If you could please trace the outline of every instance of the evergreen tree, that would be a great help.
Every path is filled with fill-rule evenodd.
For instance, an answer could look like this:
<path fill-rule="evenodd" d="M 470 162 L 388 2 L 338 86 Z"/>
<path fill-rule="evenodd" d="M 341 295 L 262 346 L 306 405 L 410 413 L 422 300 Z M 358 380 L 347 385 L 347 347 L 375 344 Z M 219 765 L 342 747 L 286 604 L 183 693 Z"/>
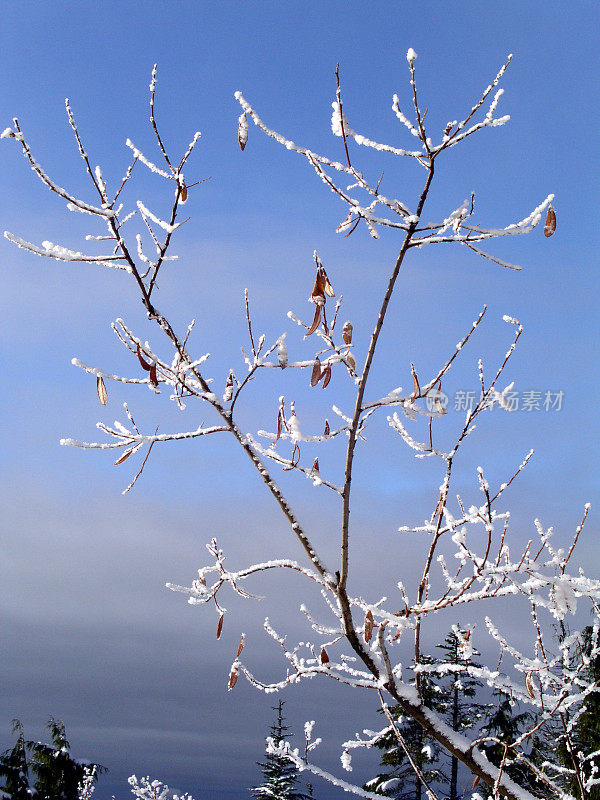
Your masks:
<path fill-rule="evenodd" d="M 69 751 L 70 746 L 66 736 L 65 726 L 62 722 L 51 717 L 46 726 L 51 738 L 50 744 L 24 739 L 23 726 L 19 720 L 13 720 L 12 732 L 17 734 L 17 740 L 12 749 L 4 752 L 0 758 L 0 777 L 5 780 L 0 790 L 4 793 L 2 797 L 13 800 L 78 800 L 78 788 L 84 777 L 86 766 L 96 766 L 96 776 L 106 768 L 73 759 Z M 35 778 L 34 785 L 30 786 L 31 777 Z"/>
<path fill-rule="evenodd" d="M 533 722 L 533 715 L 528 712 L 519 712 L 514 710 L 516 705 L 507 694 L 496 688 L 493 693 L 494 702 L 492 706 L 493 710 L 482 729 L 482 735 L 498 739 L 498 741 L 484 744 L 483 749 L 489 761 L 499 767 L 504 760 L 503 770 L 522 787 L 527 788 L 532 784 L 532 775 L 529 769 L 521 763 L 513 763 L 513 753 L 508 745 L 515 741 L 528 725 Z"/>
<path fill-rule="evenodd" d="M 557 775 L 552 773 L 553 780 L 566 792 L 582 800 L 600 800 L 600 783 L 593 783 L 582 792 L 579 777 L 585 785 L 591 779 L 595 766 L 600 773 L 600 759 L 597 754 L 600 750 L 600 692 L 595 691 L 587 695 L 582 705 L 570 713 L 563 713 L 562 718 L 546 724 L 537 737 L 534 748 L 535 762 L 540 766 L 553 755 L 565 770 Z M 590 660 L 582 677 L 600 685 L 600 656 L 590 658 L 593 642 L 593 629 L 589 627 L 584 629 L 583 652 L 575 655 L 572 664 L 574 670 L 577 666 L 576 662 L 583 656 Z M 557 631 L 557 638 L 560 643 L 569 633 L 562 622 Z M 548 788 L 539 782 L 540 790 L 546 796 L 551 796 Z M 579 776 L 574 768 L 572 752 L 578 760 Z M 569 730 L 569 744 L 565 733 L 565 725 Z"/>
<path fill-rule="evenodd" d="M 440 693 L 440 701 L 445 705 L 444 714 L 447 723 L 454 731 L 462 733 L 468 730 L 480 727 L 483 718 L 490 706 L 474 699 L 480 694 L 482 687 L 481 681 L 464 672 L 459 674 L 449 671 L 434 688 Z M 447 634 L 443 643 L 437 646 L 446 653 L 441 663 L 458 664 L 462 661 L 459 647 L 460 643 L 457 633 L 453 630 Z M 458 792 L 458 773 L 459 763 L 456 757 L 452 756 L 450 760 L 449 800 L 456 800 L 462 792 Z"/>
<path fill-rule="evenodd" d="M 376 746 L 385 751 L 381 759 L 381 765 L 390 769 L 380 773 L 365 785 L 365 789 L 403 800 L 422 800 L 424 791 L 423 783 L 414 770 L 393 729 L 380 739 Z M 426 733 L 422 727 L 411 718 L 404 717 L 399 706 L 393 706 L 390 711 L 399 731 L 414 762 L 425 779 L 430 784 L 448 783 L 448 779 L 443 770 L 440 751 L 436 741 Z M 440 712 L 444 704 L 436 685 L 427 673 L 422 673 L 420 683 L 423 703 L 429 708 Z M 433 663 L 433 659 L 423 658 L 422 663 Z"/>
<path fill-rule="evenodd" d="M 312 786 L 310 795 L 300 791 L 298 787 L 298 771 L 291 761 L 280 756 L 271 754 L 267 754 L 264 762 L 257 762 L 263 774 L 263 782 L 251 789 L 252 797 L 258 800 L 312 800 Z M 286 740 L 289 736 L 289 726 L 285 726 L 283 712 L 283 701 L 279 701 L 278 706 L 272 708 L 277 712 L 276 720 L 270 729 L 270 735 L 276 743 Z"/>
<path fill-rule="evenodd" d="M 17 735 L 17 740 L 13 748 L 4 752 L 0 757 L 0 780 L 4 780 L 0 789 L 3 793 L 2 797 L 7 797 L 13 800 L 30 800 L 35 795 L 29 787 L 29 771 L 22 723 L 17 719 L 13 719 L 11 729 L 12 733 Z"/>

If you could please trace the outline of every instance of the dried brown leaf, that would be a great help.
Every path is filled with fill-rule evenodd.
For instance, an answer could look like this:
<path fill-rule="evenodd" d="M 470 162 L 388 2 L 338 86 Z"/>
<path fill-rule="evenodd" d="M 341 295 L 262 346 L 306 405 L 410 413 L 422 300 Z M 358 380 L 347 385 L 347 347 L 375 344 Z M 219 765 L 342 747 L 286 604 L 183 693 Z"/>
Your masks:
<path fill-rule="evenodd" d="M 245 636 L 246 635 L 242 634 L 240 640 L 237 651 L 236 656 L 236 661 L 239 657 L 243 649 L 245 641 Z"/>
<path fill-rule="evenodd" d="M 330 364 L 327 364 L 322 374 L 323 380 L 322 388 L 325 389 L 328 385 L 331 379 L 332 369 Z"/>
<path fill-rule="evenodd" d="M 545 224 L 544 231 L 544 236 L 549 237 L 553 235 L 556 229 L 556 215 L 555 211 L 551 205 L 548 208 Z"/>
<path fill-rule="evenodd" d="M 324 292 L 327 296 L 331 298 L 335 296 L 335 293 L 324 268 L 321 266 L 320 270 L 321 274 L 322 285 Z"/>
<path fill-rule="evenodd" d="M 346 321 L 343 326 L 342 331 L 343 340 L 345 344 L 349 345 L 352 341 L 353 330 L 353 326 L 350 321 Z"/>
<path fill-rule="evenodd" d="M 345 357 L 348 367 L 349 371 L 352 376 L 356 376 L 356 360 L 352 353 L 347 353 Z"/>
<path fill-rule="evenodd" d="M 314 460 L 311 470 L 311 473 L 318 473 L 319 471 L 319 461 L 317 456 Z"/>
<path fill-rule="evenodd" d="M 151 364 L 146 361 L 142 355 L 141 350 L 139 344 L 136 345 L 137 349 L 136 350 L 137 354 L 140 364 L 145 371 L 150 371 L 151 367 Z"/>
<path fill-rule="evenodd" d="M 228 690 L 229 690 L 233 689 L 238 679 L 238 674 L 237 667 L 233 666 L 231 671 L 230 673 L 228 685 Z"/>
<path fill-rule="evenodd" d="M 184 182 L 181 185 L 179 197 L 179 202 L 183 204 L 187 201 L 188 197 L 188 191 L 186 186 Z"/>
<path fill-rule="evenodd" d="M 370 609 L 366 612 L 364 624 L 364 638 L 367 643 L 371 640 L 373 631 L 374 621 L 373 615 Z"/>
<path fill-rule="evenodd" d="M 247 143 L 248 137 L 248 127 L 247 120 L 245 114 L 242 114 L 239 119 L 238 130 L 238 142 L 239 146 L 242 151 L 244 150 Z"/>
<path fill-rule="evenodd" d="M 97 378 L 97 392 L 99 400 L 102 405 L 107 405 L 107 393 L 105 385 L 102 376 L 98 375 Z"/>
<path fill-rule="evenodd" d="M 311 335 L 318 327 L 321 317 L 322 305 L 317 303 L 315 310 L 313 321 L 310 327 L 307 332 L 306 336 Z"/>
<path fill-rule="evenodd" d="M 228 402 L 232 399 L 233 391 L 233 374 L 230 370 L 226 383 L 225 389 L 223 395 L 223 401 Z"/>
<path fill-rule="evenodd" d="M 472 790 L 476 788 L 480 781 L 480 776 L 476 776 L 474 779 L 472 787 Z"/>
<path fill-rule="evenodd" d="M 114 463 L 115 466 L 122 464 L 126 460 L 131 456 L 134 451 L 138 448 L 138 443 L 126 449 L 121 455 Z"/>
<path fill-rule="evenodd" d="M 310 382 L 310 386 L 313 387 L 318 383 L 321 378 L 322 373 L 320 360 L 318 356 L 316 356 L 313 366 Z"/>
<path fill-rule="evenodd" d="M 152 386 L 156 387 L 158 386 L 158 382 L 156 365 L 154 364 L 150 367 L 149 374 L 149 379 Z"/>
<path fill-rule="evenodd" d="M 329 436 L 330 434 L 330 428 L 327 418 L 325 421 L 325 424 L 323 436 Z"/>
<path fill-rule="evenodd" d="M 532 699 L 535 699 L 535 689 L 534 684 L 532 678 L 532 673 L 530 670 L 525 677 L 525 683 L 527 691 L 529 695 Z"/>
<path fill-rule="evenodd" d="M 410 401 L 413 402 L 420 394 L 420 387 L 417 375 L 413 364 L 411 362 L 411 367 L 413 382 L 414 387 L 412 397 L 411 395 Z"/>
<path fill-rule="evenodd" d="M 320 656 L 320 661 L 321 665 L 326 666 L 328 666 L 330 661 L 329 657 L 325 648 L 324 647 L 321 649 Z"/>
<path fill-rule="evenodd" d="M 221 613 L 221 614 L 218 621 L 216 632 L 216 636 L 217 640 L 220 639 L 221 633 L 222 633 L 224 618 L 224 613 Z"/>

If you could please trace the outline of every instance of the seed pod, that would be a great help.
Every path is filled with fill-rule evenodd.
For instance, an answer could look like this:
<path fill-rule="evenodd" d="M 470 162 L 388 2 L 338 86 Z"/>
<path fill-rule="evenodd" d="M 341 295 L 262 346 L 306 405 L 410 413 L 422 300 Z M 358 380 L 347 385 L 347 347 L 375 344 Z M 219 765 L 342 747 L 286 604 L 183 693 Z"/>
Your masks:
<path fill-rule="evenodd" d="M 322 373 L 323 381 L 322 388 L 325 389 L 329 383 L 331 379 L 332 370 L 330 364 L 327 364 L 325 368 Z"/>
<path fill-rule="evenodd" d="M 544 231 L 544 235 L 548 237 L 552 236 L 556 229 L 556 214 L 551 204 L 548 208 L 545 224 Z"/>
<path fill-rule="evenodd" d="M 107 393 L 105 385 L 102 376 L 98 375 L 97 378 L 97 392 L 99 400 L 102 405 L 107 405 Z"/>
<path fill-rule="evenodd" d="M 353 326 L 350 321 L 346 321 L 343 326 L 342 332 L 343 338 L 344 343 L 348 345 L 352 343 Z"/>
<path fill-rule="evenodd" d="M 316 356 L 313 366 L 310 382 L 310 386 L 313 387 L 319 382 L 322 373 L 321 368 L 321 364 L 320 360 L 318 356 Z"/>
<path fill-rule="evenodd" d="M 323 287 L 325 294 L 329 297 L 334 297 L 335 293 L 327 275 L 324 268 L 321 265 L 320 271 L 321 271 Z"/>
<path fill-rule="evenodd" d="M 245 112 L 240 115 L 238 123 L 238 143 L 242 151 L 244 150 L 247 143 L 248 137 L 248 124 Z"/>
<path fill-rule="evenodd" d="M 320 664 L 327 667 L 330 661 L 329 657 L 324 647 L 321 649 L 320 656 Z"/>
<path fill-rule="evenodd" d="M 352 353 L 347 353 L 345 357 L 351 377 L 356 375 L 356 361 Z"/>
<path fill-rule="evenodd" d="M 367 643 L 371 640 L 373 631 L 373 627 L 374 623 L 373 615 L 370 608 L 366 613 L 364 625 L 364 638 Z"/>
<path fill-rule="evenodd" d="M 221 634 L 222 632 L 224 617 L 224 613 L 221 613 L 221 614 L 218 621 L 216 632 L 216 636 L 217 640 L 220 639 Z"/>

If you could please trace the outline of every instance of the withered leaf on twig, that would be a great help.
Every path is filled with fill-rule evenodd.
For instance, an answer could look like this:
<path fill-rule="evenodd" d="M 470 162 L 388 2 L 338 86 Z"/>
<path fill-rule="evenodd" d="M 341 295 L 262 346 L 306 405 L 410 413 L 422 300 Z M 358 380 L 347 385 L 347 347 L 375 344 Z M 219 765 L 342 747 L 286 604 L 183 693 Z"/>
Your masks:
<path fill-rule="evenodd" d="M 420 394 L 420 387 L 417 375 L 415 369 L 414 364 L 411 363 L 411 367 L 413 382 L 414 387 L 412 397 L 411 395 L 410 401 L 413 402 Z"/>
<path fill-rule="evenodd" d="M 331 379 L 332 369 L 331 364 L 327 364 L 325 368 L 322 373 L 323 381 L 322 388 L 325 389 L 328 385 Z"/>
<path fill-rule="evenodd" d="M 230 370 L 226 383 L 225 389 L 223 395 L 223 401 L 228 402 L 232 399 L 233 391 L 233 374 Z"/>
<path fill-rule="evenodd" d="M 243 649 L 245 641 L 245 636 L 246 635 L 242 634 L 240 640 L 237 651 L 236 656 L 236 661 L 239 657 Z"/>
<path fill-rule="evenodd" d="M 545 224 L 544 231 L 544 235 L 548 237 L 552 236 L 556 229 L 556 214 L 551 204 L 548 208 Z"/>
<path fill-rule="evenodd" d="M 187 201 L 188 195 L 188 191 L 186 186 L 184 182 L 181 185 L 179 197 L 179 202 L 183 204 Z"/>
<path fill-rule="evenodd" d="M 114 463 L 115 466 L 121 464 L 131 456 L 133 452 L 138 448 L 137 442 L 136 444 L 126 449 L 121 455 Z"/>
<path fill-rule="evenodd" d="M 150 382 L 155 388 L 158 387 L 158 382 L 156 366 L 154 363 L 150 368 L 149 373 L 149 378 Z"/>
<path fill-rule="evenodd" d="M 366 611 L 364 626 L 364 638 L 367 643 L 371 640 L 373 631 L 374 621 L 373 615 L 370 609 Z"/>
<path fill-rule="evenodd" d="M 321 649 L 320 656 L 320 661 L 321 665 L 326 666 L 328 666 L 330 661 L 329 657 L 325 648 L 324 647 Z"/>
<path fill-rule="evenodd" d="M 97 378 L 97 392 L 99 400 L 102 405 L 107 405 L 107 393 L 105 385 L 102 376 L 98 375 Z"/>
<path fill-rule="evenodd" d="M 237 667 L 235 663 L 231 670 L 229 678 L 228 689 L 229 690 L 233 689 L 238 679 L 238 674 Z"/>
<path fill-rule="evenodd" d="M 342 331 L 343 339 L 344 343 L 348 345 L 352 343 L 353 326 L 350 321 L 346 321 L 343 326 Z"/>
<path fill-rule="evenodd" d="M 136 349 L 137 354 L 140 364 L 145 371 L 150 371 L 151 367 L 151 365 L 146 361 L 142 355 L 141 350 L 139 344 L 137 344 Z"/>
<path fill-rule="evenodd" d="M 330 434 L 330 428 L 327 418 L 325 421 L 325 424 L 323 436 L 329 436 Z"/>
<path fill-rule="evenodd" d="M 318 383 L 321 378 L 322 373 L 320 360 L 318 356 L 316 356 L 313 366 L 310 382 L 310 386 L 313 387 Z"/>
<path fill-rule="evenodd" d="M 319 471 L 319 461 L 317 456 L 314 460 L 311 470 L 311 473 L 318 473 Z"/>
<path fill-rule="evenodd" d="M 247 118 L 244 112 L 239 118 L 238 127 L 238 142 L 239 146 L 242 151 L 244 150 L 247 143 L 248 137 L 248 125 Z"/>
<path fill-rule="evenodd" d="M 217 640 L 221 638 L 220 637 L 222 632 L 224 618 L 224 614 L 222 612 L 221 614 L 218 621 L 216 632 L 216 636 Z"/>
<path fill-rule="evenodd" d="M 317 304 L 312 324 L 305 335 L 308 336 L 312 334 L 318 327 L 321 318 L 322 304 Z"/>
<path fill-rule="evenodd" d="M 353 355 L 353 354 L 349 352 L 345 355 L 345 359 L 347 363 L 349 372 L 351 376 L 356 376 L 356 360 Z"/>
<path fill-rule="evenodd" d="M 532 699 L 535 699 L 535 689 L 532 678 L 532 671 L 528 671 L 525 677 L 525 683 L 527 691 L 529 695 Z"/>

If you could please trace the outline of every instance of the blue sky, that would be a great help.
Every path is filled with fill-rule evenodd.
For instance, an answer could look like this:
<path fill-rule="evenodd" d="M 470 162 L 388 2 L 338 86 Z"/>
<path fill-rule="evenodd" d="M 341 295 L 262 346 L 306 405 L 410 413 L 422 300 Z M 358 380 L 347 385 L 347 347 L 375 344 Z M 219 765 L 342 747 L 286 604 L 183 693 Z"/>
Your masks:
<path fill-rule="evenodd" d="M 161 278 L 160 305 L 180 327 L 197 317 L 196 350 L 214 354 L 214 378 L 223 382 L 245 339 L 241 292 L 248 286 L 257 328 L 276 338 L 284 329 L 300 353 L 308 352 L 285 317 L 289 307 L 307 317 L 314 248 L 318 249 L 364 348 L 399 241 L 389 233 L 374 243 L 362 229 L 346 240 L 334 232 L 346 212 L 302 161 L 252 129 L 244 154 L 236 144 L 238 88 L 270 125 L 318 152 L 341 158 L 340 142 L 330 134 L 335 64 L 340 63 L 345 109 L 354 127 L 377 139 L 410 146 L 389 107 L 394 91 L 409 106 L 405 50 L 413 46 L 422 101 L 433 131 L 471 107 L 510 51 L 516 56 L 505 78 L 501 112 L 512 114 L 509 126 L 485 132 L 446 155 L 424 216 L 431 219 L 456 207 L 474 189 L 480 221 L 500 226 L 522 218 L 550 192 L 556 193 L 558 233 L 547 241 L 541 233 L 492 245 L 492 253 L 525 266 L 518 275 L 457 249 L 431 248 L 408 258 L 390 314 L 371 390 L 374 396 L 410 382 L 410 361 L 426 374 L 444 361 L 486 301 L 489 317 L 456 371 L 451 390 L 475 388 L 478 355 L 492 366 L 510 341 L 503 313 L 519 317 L 526 331 L 509 372 L 520 390 L 564 391 L 563 410 L 489 417 L 459 466 L 458 487 L 471 492 L 473 470 L 481 461 L 500 482 L 533 446 L 537 455 L 510 498 L 521 537 L 536 515 L 570 535 L 584 503 L 597 495 L 597 251 L 598 11 L 596 2 L 199 2 L 1 2 L 3 55 L 0 129 L 16 114 L 38 160 L 59 184 L 86 193 L 85 180 L 63 109 L 68 95 L 92 160 L 114 183 L 127 167 L 126 136 L 156 158 L 146 113 L 151 65 L 158 62 L 157 114 L 164 138 L 175 153 L 183 149 L 196 129 L 204 133 L 187 174 L 212 179 L 191 192 L 190 217 L 175 244 L 180 257 Z M 99 408 L 92 380 L 69 365 L 73 356 L 108 369 L 129 371 L 131 364 L 110 332 L 109 322 L 121 315 L 154 343 L 131 284 L 120 274 L 38 259 L 1 241 L 2 366 L 3 620 L 5 635 L 0 702 L 0 744 L 9 742 L 9 721 L 19 715 L 35 737 L 50 713 L 63 718 L 76 751 L 111 767 L 96 796 L 126 796 L 125 777 L 132 772 L 155 775 L 199 798 L 245 797 L 271 716 L 270 700 L 239 683 L 234 693 L 224 692 L 231 651 L 242 628 L 253 636 L 250 658 L 258 670 L 272 660 L 259 631 L 267 608 L 237 604 L 219 645 L 214 642 L 214 614 L 191 609 L 163 588 L 165 581 L 187 583 L 204 560 L 204 543 L 216 532 L 228 545 L 236 564 L 274 553 L 299 556 L 270 500 L 231 446 L 214 441 L 157 448 L 137 489 L 123 499 L 120 493 L 135 470 L 126 463 L 117 469 L 105 454 L 58 447 L 59 437 L 94 438 L 96 419 L 111 422 L 127 398 L 146 429 L 197 426 L 200 410 L 184 422 L 167 401 L 109 386 L 111 405 Z M 382 418 L 357 462 L 356 554 L 369 554 L 375 537 L 385 546 L 397 546 L 396 527 L 423 519 L 441 478 L 433 467 L 413 460 L 390 435 Z M 12 141 L 1 141 L 0 158 L 2 228 L 35 242 L 49 239 L 80 250 L 89 227 L 39 184 Z M 322 723 L 331 746 L 322 757 L 335 763 L 338 743 L 376 718 L 366 697 L 347 702 L 330 687 L 315 683 L 287 694 L 289 718 L 296 727 L 323 707 L 334 709 Z M 334 378 L 329 393 L 307 394 L 304 380 L 292 375 L 284 393 L 296 397 L 307 426 L 350 397 L 347 382 Z M 248 430 L 273 426 L 280 375 L 270 376 L 253 386 L 241 417 Z M 421 176 L 412 164 L 367 156 L 364 168 L 385 171 L 384 188 L 412 204 Z M 336 506 L 283 475 L 309 524 L 334 525 Z M 385 581 L 399 565 L 363 564 L 356 582 Z M 140 170 L 136 192 L 160 208 L 160 183 Z M 581 552 L 598 563 L 595 514 Z M 289 607 L 278 609 L 280 621 L 296 632 L 294 585 Z M 268 589 L 278 599 L 283 588 L 275 581 Z M 325 554 L 335 553 L 335 544 L 324 538 Z"/>

